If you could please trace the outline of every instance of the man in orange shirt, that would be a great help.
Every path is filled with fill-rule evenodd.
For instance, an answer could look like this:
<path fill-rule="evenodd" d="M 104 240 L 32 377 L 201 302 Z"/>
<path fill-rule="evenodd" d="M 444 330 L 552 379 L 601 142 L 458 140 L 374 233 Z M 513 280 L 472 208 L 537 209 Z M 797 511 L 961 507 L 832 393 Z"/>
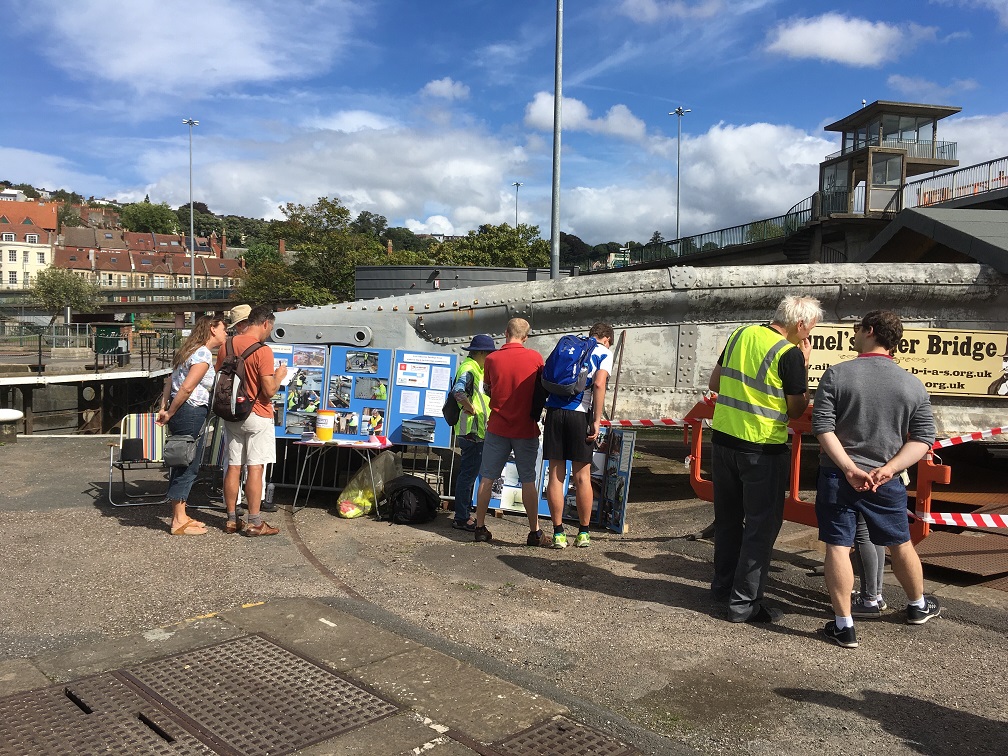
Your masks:
<path fill-rule="evenodd" d="M 260 509 L 263 491 L 263 472 L 265 465 L 275 462 L 275 442 L 272 398 L 280 386 L 287 372 L 286 366 L 275 367 L 273 351 L 265 344 L 244 360 L 247 384 L 256 397 L 252 413 L 242 422 L 225 422 L 228 442 L 228 465 L 224 480 L 224 495 L 228 518 L 225 529 L 228 533 L 242 532 L 251 537 L 277 534 L 280 530 L 263 521 Z M 252 309 L 247 318 L 248 326 L 244 332 L 234 337 L 232 345 L 234 353 L 240 355 L 252 345 L 265 342 L 272 330 L 275 318 L 270 306 L 261 305 Z M 245 497 L 249 517 L 243 527 L 238 523 L 236 509 L 242 464 L 248 467 L 245 488 Z M 218 354 L 216 368 L 221 369 L 227 351 L 222 348 Z"/>
<path fill-rule="evenodd" d="M 552 546 L 552 541 L 538 526 L 538 507 L 537 462 L 540 433 L 537 420 L 531 416 L 540 371 L 544 364 L 542 356 L 524 345 L 530 330 L 530 324 L 522 318 L 513 318 L 507 324 L 505 345 L 488 355 L 484 365 L 484 384 L 490 397 L 490 413 L 484 442 L 477 499 L 475 542 L 489 542 L 493 537 L 484 523 L 494 482 L 499 476 L 513 451 L 522 488 L 522 502 L 527 514 L 530 531 L 526 542 L 528 546 Z"/>

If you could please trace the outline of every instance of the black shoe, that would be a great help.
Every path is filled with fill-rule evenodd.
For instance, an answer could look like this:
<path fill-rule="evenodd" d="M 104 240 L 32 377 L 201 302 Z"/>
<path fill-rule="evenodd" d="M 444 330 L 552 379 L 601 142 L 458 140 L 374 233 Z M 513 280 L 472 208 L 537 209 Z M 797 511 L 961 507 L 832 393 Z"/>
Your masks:
<path fill-rule="evenodd" d="M 920 608 L 909 604 L 906 609 L 907 621 L 908 624 L 923 624 L 932 618 L 940 615 L 941 608 L 937 600 L 932 596 L 925 595 L 925 608 Z"/>
<path fill-rule="evenodd" d="M 467 522 L 460 522 L 453 520 L 453 525 L 451 526 L 455 529 L 459 529 L 471 532 L 473 532 L 477 529 L 475 523 L 466 521 Z"/>
<path fill-rule="evenodd" d="M 277 505 L 273 503 L 262 502 L 260 506 L 260 511 L 268 513 L 274 513 L 278 511 Z"/>
<path fill-rule="evenodd" d="M 475 542 L 490 542 L 492 539 L 492 534 L 486 526 L 476 526 L 474 533 L 474 538 Z"/>
<path fill-rule="evenodd" d="M 849 627 L 842 629 L 838 628 L 835 621 L 830 621 L 824 627 L 823 631 L 826 637 L 834 643 L 845 648 L 858 648 L 858 643 L 854 626 Z"/>
<path fill-rule="evenodd" d="M 747 623 L 760 624 L 767 624 L 775 622 L 783 616 L 783 613 L 779 610 L 768 607 L 764 604 L 760 604 L 758 609 L 746 620 Z"/>

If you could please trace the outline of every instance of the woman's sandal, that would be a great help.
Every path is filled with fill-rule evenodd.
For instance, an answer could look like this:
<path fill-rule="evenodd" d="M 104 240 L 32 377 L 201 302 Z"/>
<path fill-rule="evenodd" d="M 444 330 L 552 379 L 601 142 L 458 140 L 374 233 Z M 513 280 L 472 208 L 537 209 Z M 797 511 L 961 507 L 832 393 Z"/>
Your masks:
<path fill-rule="evenodd" d="M 207 533 L 207 529 L 204 523 L 195 520 L 190 518 L 182 525 L 170 531 L 173 536 L 192 535 L 203 535 Z"/>

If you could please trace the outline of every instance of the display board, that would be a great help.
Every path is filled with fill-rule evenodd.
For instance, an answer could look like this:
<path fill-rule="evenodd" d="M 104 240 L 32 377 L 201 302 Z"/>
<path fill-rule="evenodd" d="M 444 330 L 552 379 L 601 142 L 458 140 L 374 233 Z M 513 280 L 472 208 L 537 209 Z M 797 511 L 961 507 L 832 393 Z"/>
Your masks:
<path fill-rule="evenodd" d="M 635 431 L 618 428 L 608 428 L 606 435 L 600 443 L 600 450 L 604 456 L 605 462 L 600 482 L 601 502 L 598 512 L 598 524 L 610 530 L 621 534 L 625 532 L 626 503 L 629 490 L 636 436 Z"/>
<path fill-rule="evenodd" d="M 286 437 L 286 413 L 287 385 L 293 373 L 293 345 L 268 343 L 274 356 L 274 365 L 276 369 L 282 365 L 287 367 L 288 372 L 284 382 L 279 387 L 272 399 L 274 413 L 273 414 L 276 437 Z M 296 436 L 301 436 L 299 431 Z"/>
<path fill-rule="evenodd" d="M 322 400 L 323 408 L 335 412 L 333 439 L 356 440 L 373 435 L 385 436 L 393 350 L 338 346 L 330 348 Z"/>
<path fill-rule="evenodd" d="M 454 379 L 457 359 L 455 355 L 440 353 L 428 353 L 398 349 L 395 353 L 389 389 L 389 402 L 386 434 L 390 441 L 397 444 L 443 448 L 451 448 L 451 428 L 442 416 L 442 408 Z"/>

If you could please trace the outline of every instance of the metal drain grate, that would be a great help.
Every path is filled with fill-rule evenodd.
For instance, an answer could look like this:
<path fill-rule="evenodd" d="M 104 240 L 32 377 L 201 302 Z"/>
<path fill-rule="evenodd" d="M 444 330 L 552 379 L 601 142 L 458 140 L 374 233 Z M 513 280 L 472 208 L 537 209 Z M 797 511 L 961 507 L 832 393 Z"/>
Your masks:
<path fill-rule="evenodd" d="M 556 717 L 551 720 L 532 727 L 497 743 L 493 747 L 502 754 L 512 754 L 516 756 L 630 756 L 639 753 L 636 749 L 609 737 L 587 726 L 562 717 Z"/>
<path fill-rule="evenodd" d="M 0 756 L 74 756 L 103 753 L 115 754 L 140 753 L 169 756 L 209 755 L 215 753 L 186 730 L 180 721 L 150 703 L 111 673 L 61 686 L 56 686 L 0 699 Z"/>
<path fill-rule="evenodd" d="M 123 674 L 171 709 L 189 719 L 214 740 L 248 756 L 286 754 L 394 714 L 399 710 L 395 705 L 257 634 L 149 663 L 129 670 Z"/>
<path fill-rule="evenodd" d="M 960 534 L 945 532 L 933 532 L 915 546 L 923 564 L 948 568 L 985 577 L 1001 574 L 1008 572 L 1008 536 L 979 533 L 970 533 Z"/>

